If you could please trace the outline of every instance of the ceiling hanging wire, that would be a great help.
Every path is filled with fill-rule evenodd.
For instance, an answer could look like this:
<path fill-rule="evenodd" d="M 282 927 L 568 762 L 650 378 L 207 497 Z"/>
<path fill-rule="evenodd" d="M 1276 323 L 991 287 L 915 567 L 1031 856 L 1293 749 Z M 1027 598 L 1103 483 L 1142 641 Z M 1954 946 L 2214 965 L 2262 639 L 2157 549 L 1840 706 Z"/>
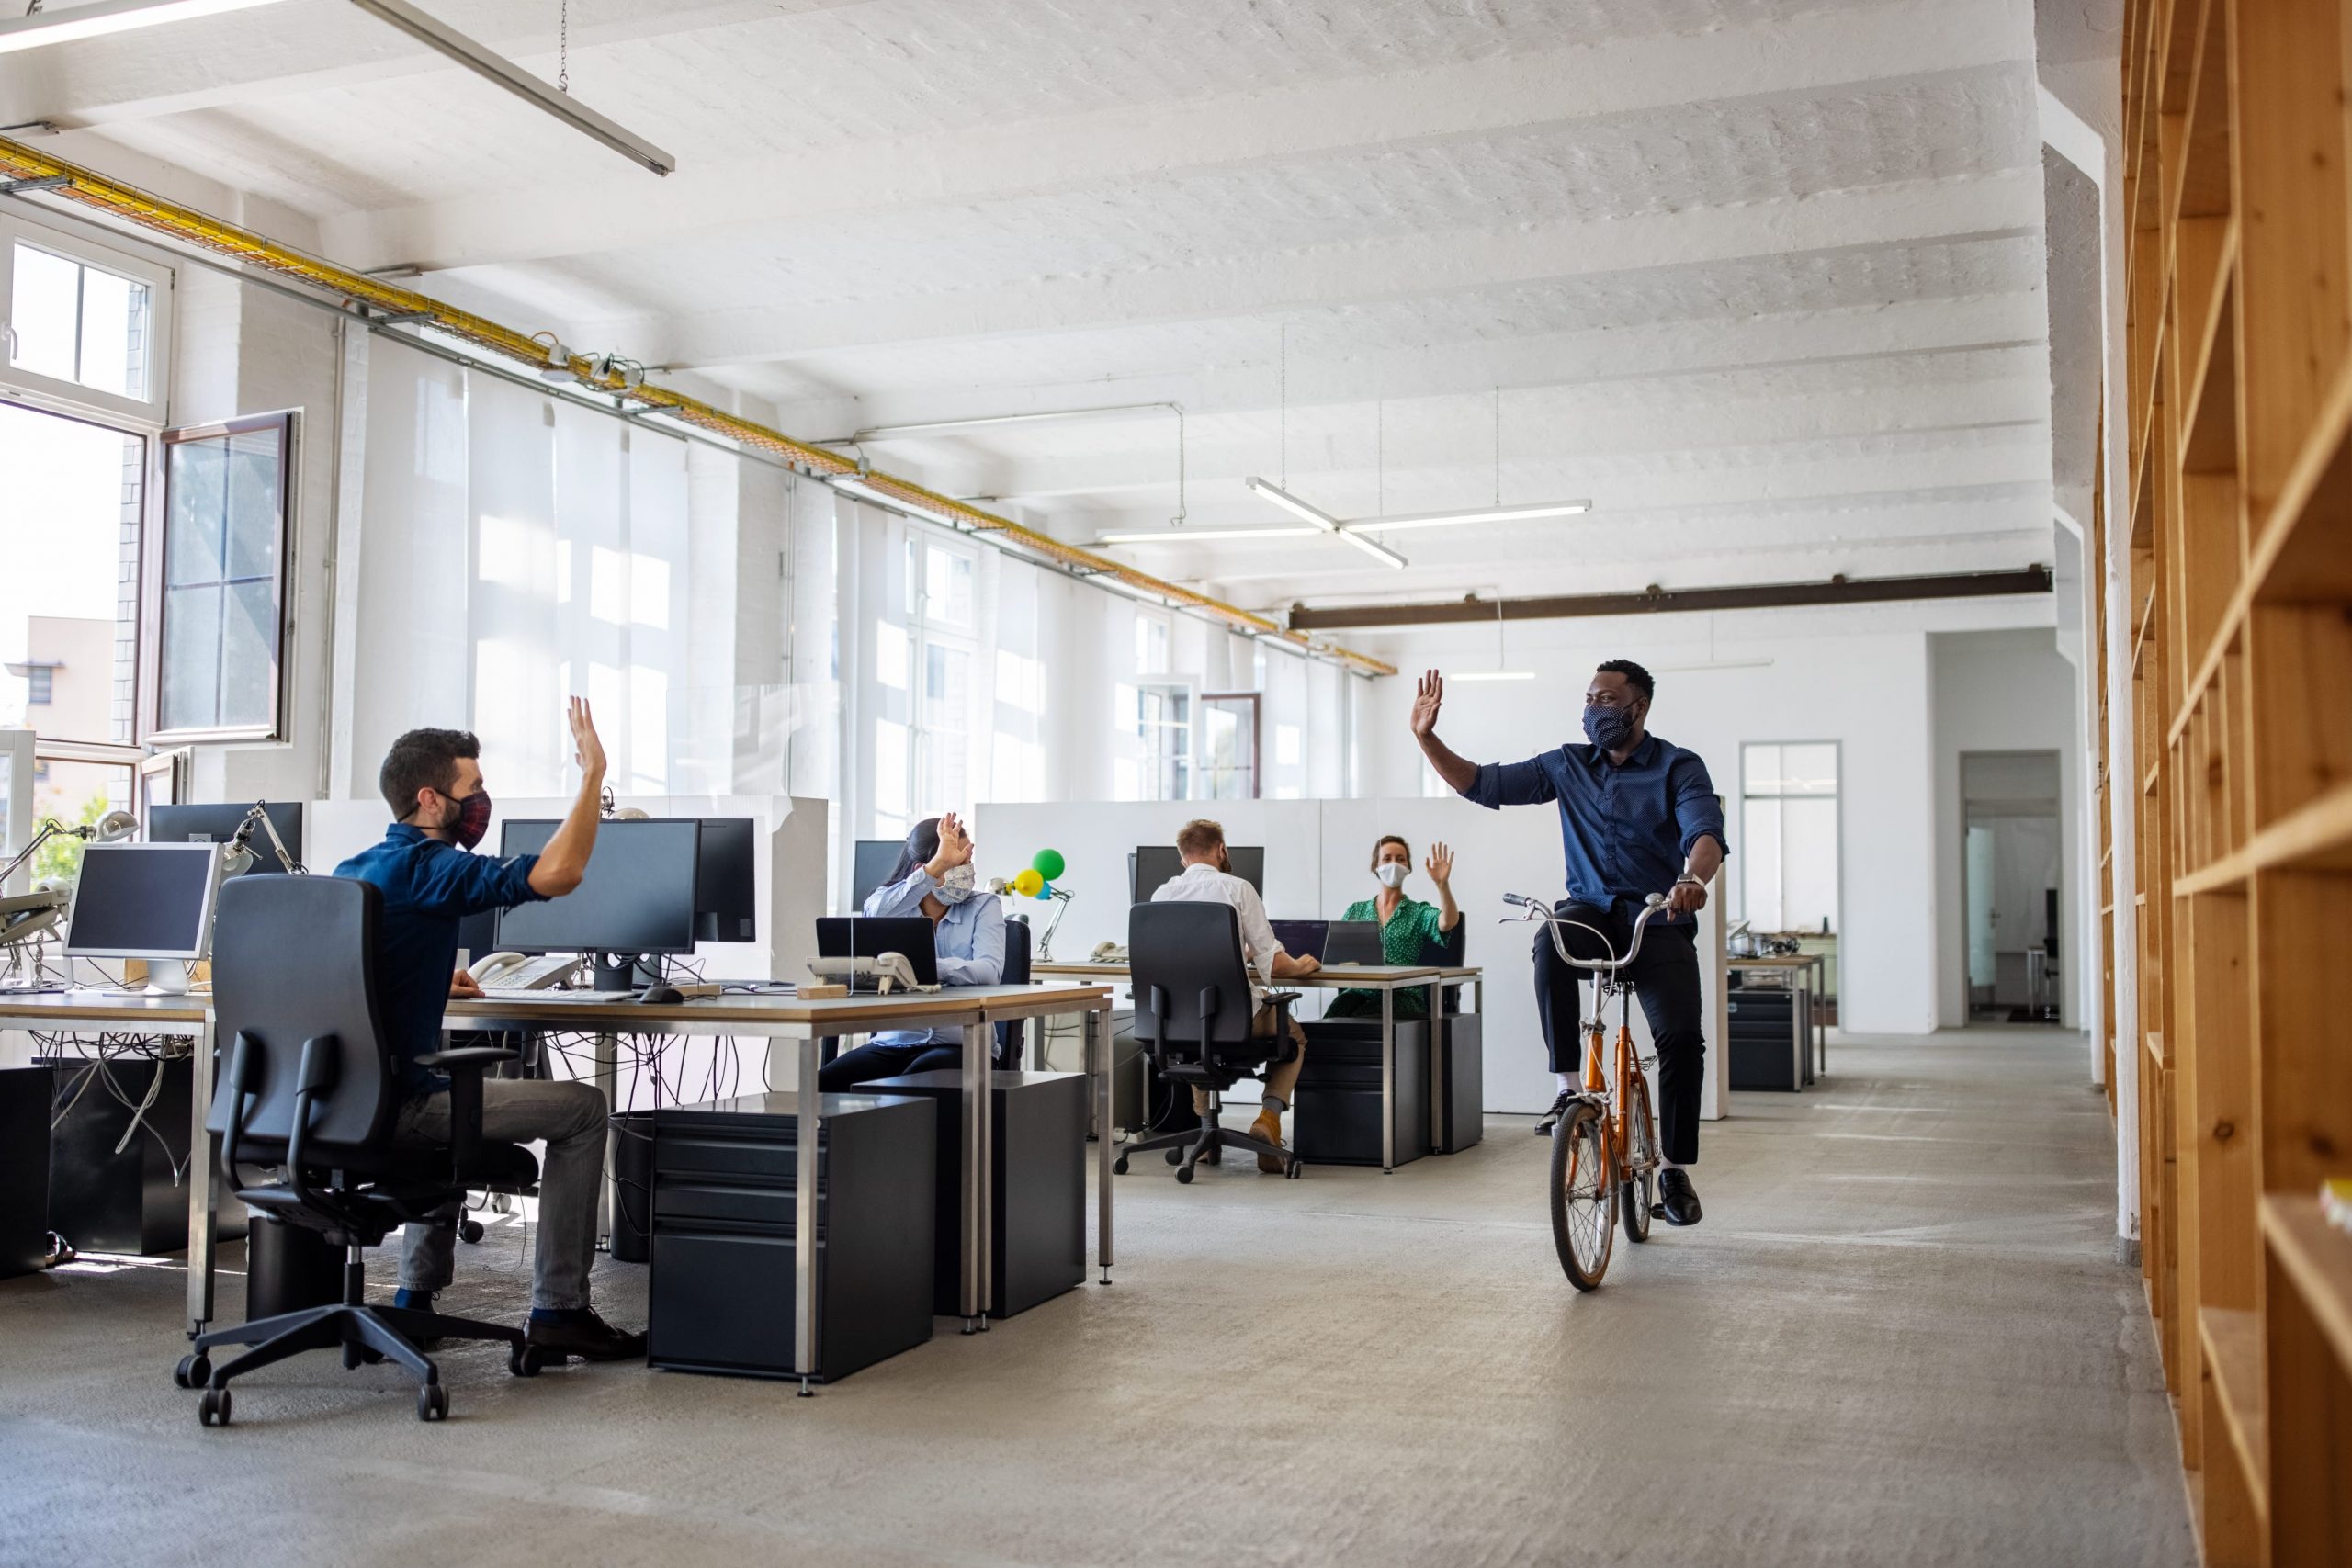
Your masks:
<path fill-rule="evenodd" d="M 1498 508 L 1500 504 L 1500 450 L 1502 428 L 1500 391 L 1498 384 L 1494 388 L 1493 401 L 1493 427 L 1494 491 L 1492 504 Z"/>
<path fill-rule="evenodd" d="M 569 95 L 568 47 L 569 41 L 569 0 L 560 0 L 559 72 L 557 86 L 559 92 Z"/>

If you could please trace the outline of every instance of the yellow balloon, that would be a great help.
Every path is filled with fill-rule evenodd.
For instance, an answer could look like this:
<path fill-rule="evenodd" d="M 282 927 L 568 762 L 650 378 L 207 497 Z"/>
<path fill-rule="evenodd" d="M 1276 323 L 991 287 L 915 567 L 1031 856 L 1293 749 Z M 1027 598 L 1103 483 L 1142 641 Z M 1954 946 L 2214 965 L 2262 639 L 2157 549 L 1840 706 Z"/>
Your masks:
<path fill-rule="evenodd" d="M 1045 880 L 1041 874 L 1033 867 L 1022 870 L 1013 880 L 1012 886 L 1016 893 L 1023 897 L 1034 897 L 1045 886 Z"/>

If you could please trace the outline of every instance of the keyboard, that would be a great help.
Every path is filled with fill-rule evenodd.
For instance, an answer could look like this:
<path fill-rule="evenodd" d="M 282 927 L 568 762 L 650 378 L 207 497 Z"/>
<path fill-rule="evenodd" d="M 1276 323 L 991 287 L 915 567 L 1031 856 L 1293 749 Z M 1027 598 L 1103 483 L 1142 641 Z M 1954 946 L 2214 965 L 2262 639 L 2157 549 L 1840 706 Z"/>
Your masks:
<path fill-rule="evenodd" d="M 632 990 L 610 989 L 566 989 L 492 987 L 483 988 L 483 998 L 488 1000 L 571 1003 L 615 1002 L 634 1000 L 638 993 Z"/>

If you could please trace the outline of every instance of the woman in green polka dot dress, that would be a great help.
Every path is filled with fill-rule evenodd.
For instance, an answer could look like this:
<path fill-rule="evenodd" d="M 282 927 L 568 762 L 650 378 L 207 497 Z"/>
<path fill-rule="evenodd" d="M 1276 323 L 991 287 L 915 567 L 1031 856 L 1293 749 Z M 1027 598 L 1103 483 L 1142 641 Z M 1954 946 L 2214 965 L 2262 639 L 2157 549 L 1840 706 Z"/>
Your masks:
<path fill-rule="evenodd" d="M 1376 921 L 1380 924 L 1384 962 L 1389 965 L 1414 966 L 1424 963 L 1424 944 L 1435 944 L 1457 928 L 1461 916 L 1450 886 L 1453 853 L 1444 843 L 1434 843 L 1424 866 L 1439 898 L 1435 905 L 1407 897 L 1402 889 L 1413 865 L 1409 845 L 1402 837 L 1389 834 L 1377 840 L 1371 868 L 1381 887 L 1374 897 L 1351 903 L 1342 919 L 1351 921 Z M 1378 1016 L 1380 996 L 1366 989 L 1342 990 L 1328 1009 L 1327 1017 Z M 1419 1018 L 1427 1012 L 1427 992 L 1419 987 L 1396 993 L 1396 1015 Z"/>

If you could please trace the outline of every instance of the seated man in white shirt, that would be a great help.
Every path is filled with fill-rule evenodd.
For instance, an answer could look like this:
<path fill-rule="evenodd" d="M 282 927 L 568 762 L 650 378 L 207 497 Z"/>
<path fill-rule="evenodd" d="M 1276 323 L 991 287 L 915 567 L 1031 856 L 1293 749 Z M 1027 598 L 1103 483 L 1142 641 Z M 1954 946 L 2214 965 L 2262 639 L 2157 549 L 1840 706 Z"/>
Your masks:
<path fill-rule="evenodd" d="M 1155 891 L 1152 901 L 1223 902 L 1237 910 L 1245 964 L 1263 980 L 1280 980 L 1316 973 L 1319 961 L 1289 955 L 1275 938 L 1260 896 L 1248 881 L 1232 874 L 1220 823 L 1196 818 L 1181 829 L 1176 841 L 1184 870 Z M 1303 1064 L 1306 1037 L 1295 1019 L 1289 1026 L 1296 1050 L 1289 1061 L 1269 1064 L 1265 1073 L 1261 1111 L 1250 1129 L 1251 1135 L 1282 1147 L 1281 1122 Z M 1252 1032 L 1271 1036 L 1274 1027 L 1274 1010 L 1265 1002 L 1265 986 L 1252 986 L 1258 1005 Z M 1257 1162 L 1261 1172 L 1281 1174 L 1283 1164 L 1272 1156 L 1261 1153 Z M 1206 1115 L 1211 1102 L 1208 1092 L 1193 1089 L 1195 1113 Z M 1202 1156 L 1203 1163 L 1218 1163 L 1221 1152 L 1214 1147 Z"/>

